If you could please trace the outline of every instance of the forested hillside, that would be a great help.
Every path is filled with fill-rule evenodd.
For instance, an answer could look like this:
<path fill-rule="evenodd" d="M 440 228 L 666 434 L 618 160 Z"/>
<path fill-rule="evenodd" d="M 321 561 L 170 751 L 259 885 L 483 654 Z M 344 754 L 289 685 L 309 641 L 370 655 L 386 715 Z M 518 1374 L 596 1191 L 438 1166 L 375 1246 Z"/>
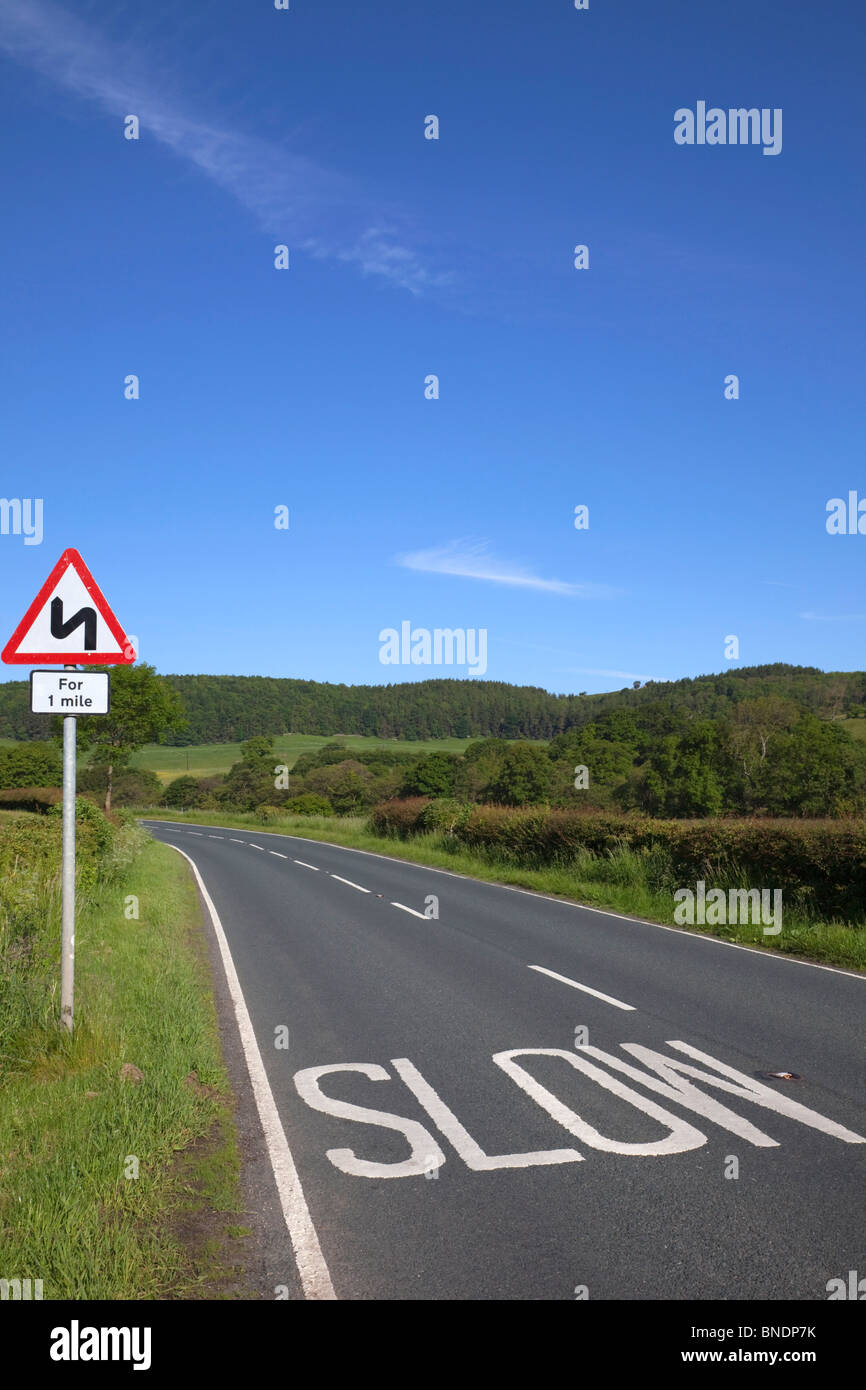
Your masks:
<path fill-rule="evenodd" d="M 176 745 L 228 742 L 293 732 L 330 736 L 341 733 L 412 739 L 486 737 L 550 739 L 620 708 L 642 709 L 647 704 L 705 719 L 719 719 L 741 700 L 779 695 L 824 720 L 866 714 L 866 672 L 826 673 L 814 668 L 775 664 L 668 682 L 651 682 L 604 694 L 555 695 L 541 689 L 484 680 L 429 680 L 382 686 L 355 686 L 256 676 L 170 675 L 166 679 L 180 692 L 189 722 L 183 732 L 169 735 L 166 741 Z M 49 718 L 30 714 L 27 682 L 0 684 L 0 737 L 20 739 L 46 738 Z"/>

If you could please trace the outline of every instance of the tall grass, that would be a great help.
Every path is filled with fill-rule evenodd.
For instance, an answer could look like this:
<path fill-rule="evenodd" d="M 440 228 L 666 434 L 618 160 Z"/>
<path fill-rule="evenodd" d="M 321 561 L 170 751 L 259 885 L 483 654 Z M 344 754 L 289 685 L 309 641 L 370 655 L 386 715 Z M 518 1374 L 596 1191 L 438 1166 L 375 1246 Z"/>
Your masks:
<path fill-rule="evenodd" d="M 112 827 L 93 806 L 82 811 L 78 829 L 75 1026 L 72 1038 L 59 1022 L 59 826 L 49 816 L 14 817 L 0 824 L 0 1278 L 42 1279 L 45 1298 L 130 1299 L 179 1296 L 198 1291 L 202 1279 L 221 1288 L 220 1248 L 198 1260 L 180 1234 L 195 1223 L 189 1211 L 232 1213 L 239 1209 L 237 1147 L 210 983 L 201 955 L 203 939 L 194 885 L 178 855 L 151 840 L 128 818 Z M 182 1177 L 175 1171 L 176 1155 L 201 1138 L 208 1152 L 190 1151 Z M 124 1075 L 126 1062 L 138 1071 Z"/>

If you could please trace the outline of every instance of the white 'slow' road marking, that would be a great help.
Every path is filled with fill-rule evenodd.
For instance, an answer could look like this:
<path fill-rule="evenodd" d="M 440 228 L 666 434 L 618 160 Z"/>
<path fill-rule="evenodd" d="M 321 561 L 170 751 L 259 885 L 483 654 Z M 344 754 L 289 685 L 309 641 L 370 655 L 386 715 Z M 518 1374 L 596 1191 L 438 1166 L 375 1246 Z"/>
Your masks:
<path fill-rule="evenodd" d="M 628 1011 L 636 1011 L 634 1006 L 629 1005 L 610 996 L 548 969 L 535 965 L 529 965 L 529 969 L 539 972 L 595 997 L 615 1007 Z"/>
<path fill-rule="evenodd" d="M 369 890 L 349 880 L 342 878 L 338 875 L 331 873 L 329 876 L 364 893 L 369 894 L 371 890 Z"/>
<path fill-rule="evenodd" d="M 318 867 L 305 862 L 295 859 L 294 860 L 295 863 L 303 867 L 306 867 L 314 871 L 319 871 Z"/>
<path fill-rule="evenodd" d="M 708 1134 L 623 1082 L 613 1072 L 623 1073 L 635 1082 L 757 1148 L 779 1148 L 780 1143 L 700 1087 L 716 1089 L 847 1143 L 864 1144 L 865 1138 L 683 1042 L 671 1040 L 665 1045 L 692 1060 L 669 1056 L 639 1044 L 623 1043 L 620 1048 L 645 1067 L 645 1071 L 595 1047 L 510 1049 L 493 1055 L 492 1061 L 560 1126 L 595 1151 L 632 1157 L 662 1157 L 695 1151 L 707 1145 Z M 319 1079 L 342 1072 L 361 1073 L 373 1081 L 389 1081 L 389 1071 L 374 1063 L 332 1064 L 300 1070 L 293 1079 L 298 1093 L 312 1109 L 342 1119 L 403 1132 L 412 1152 L 409 1158 L 387 1163 L 365 1159 L 349 1147 L 326 1149 L 325 1156 L 341 1173 L 378 1179 L 434 1174 L 446 1159 L 432 1132 L 413 1120 L 388 1111 L 376 1110 L 329 1096 L 320 1088 Z M 582 1074 L 605 1092 L 661 1125 L 662 1135 L 637 1142 L 619 1140 L 602 1133 L 545 1087 L 521 1064 L 525 1058 L 547 1058 Z M 488 1155 L 410 1060 L 402 1057 L 390 1064 L 469 1169 L 477 1172 L 584 1161 L 584 1155 L 573 1148 Z"/>
<path fill-rule="evenodd" d="M 391 905 L 424 920 L 429 920 L 424 914 L 403 904 L 396 902 L 392 902 Z"/>
<path fill-rule="evenodd" d="M 286 859 L 288 858 L 288 856 L 272 850 L 268 851 L 268 852 L 276 857 L 280 857 Z"/>
<path fill-rule="evenodd" d="M 320 1300 L 336 1300 L 336 1295 L 270 1086 L 225 933 L 215 907 L 194 861 L 181 850 L 176 848 L 190 864 L 209 912 L 216 936 L 233 1005 L 250 1078 L 286 1225 L 290 1236 L 305 1297 Z"/>

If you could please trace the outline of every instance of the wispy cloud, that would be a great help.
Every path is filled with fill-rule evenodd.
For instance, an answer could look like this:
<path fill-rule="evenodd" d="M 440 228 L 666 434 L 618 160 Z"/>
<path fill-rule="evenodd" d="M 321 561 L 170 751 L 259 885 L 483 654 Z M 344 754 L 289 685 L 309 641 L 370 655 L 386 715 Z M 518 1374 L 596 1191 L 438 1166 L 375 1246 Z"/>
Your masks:
<path fill-rule="evenodd" d="M 816 622 L 856 622 L 866 620 L 866 614 L 828 615 L 808 611 L 798 614 L 802 620 Z"/>
<path fill-rule="evenodd" d="M 622 679 L 645 681 L 655 679 L 654 677 L 638 673 L 598 668 L 567 668 L 570 673 L 608 677 Z"/>
<path fill-rule="evenodd" d="M 456 541 L 447 546 L 403 554 L 396 557 L 396 562 L 405 568 L 428 573 L 436 573 L 581 598 L 611 598 L 617 591 L 605 585 L 572 583 L 555 579 L 542 578 L 521 565 L 492 557 L 485 543 Z"/>
<path fill-rule="evenodd" d="M 129 44 L 115 45 L 51 0 L 2 0 L 0 7 L 0 51 L 119 119 L 133 113 L 140 118 L 143 139 L 152 136 L 235 198 L 271 236 L 313 256 L 356 264 L 364 273 L 376 276 L 416 294 L 451 283 L 451 274 L 433 271 L 409 243 L 408 221 L 396 208 L 378 206 L 359 182 L 275 142 L 254 137 L 190 113 L 183 104 L 165 94 Z"/>

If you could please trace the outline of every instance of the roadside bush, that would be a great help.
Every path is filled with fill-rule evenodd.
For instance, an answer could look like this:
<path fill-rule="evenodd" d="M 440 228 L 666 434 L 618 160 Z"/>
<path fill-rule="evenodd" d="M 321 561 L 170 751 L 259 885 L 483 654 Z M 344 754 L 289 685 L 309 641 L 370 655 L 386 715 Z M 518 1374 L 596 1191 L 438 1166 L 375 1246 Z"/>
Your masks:
<path fill-rule="evenodd" d="M 62 792 L 60 788 L 52 787 L 24 787 L 0 791 L 0 809 L 6 810 L 45 813 L 54 805 L 62 800 Z"/>
<path fill-rule="evenodd" d="M 440 797 L 428 802 L 422 809 L 418 818 L 418 829 L 422 831 L 440 830 L 450 835 L 454 834 L 457 827 L 465 824 L 472 810 L 472 805 L 447 797 Z"/>
<path fill-rule="evenodd" d="M 61 806 L 57 804 L 44 816 L 23 815 L 0 821 L 0 1063 L 7 1038 L 36 1020 L 55 1021 L 60 1002 L 52 988 L 58 975 L 60 951 Z M 148 838 L 127 809 L 119 811 L 116 823 L 110 823 L 99 808 L 80 796 L 76 801 L 76 891 L 78 912 L 86 910 L 95 893 L 121 875 Z"/>
<path fill-rule="evenodd" d="M 330 816 L 334 814 L 333 808 L 330 802 L 326 797 L 313 793 L 304 793 L 296 797 L 289 799 L 286 803 L 284 809 L 288 812 L 304 815 L 319 815 Z"/>
<path fill-rule="evenodd" d="M 4 789 L 38 786 L 60 786 L 62 779 L 62 760 L 59 748 L 56 744 L 45 741 L 34 741 L 0 747 L 0 788 Z"/>
<path fill-rule="evenodd" d="M 424 797 L 402 799 L 392 799 L 372 809 L 369 818 L 370 829 L 377 834 L 405 838 L 421 830 L 420 815 L 431 799 Z"/>

